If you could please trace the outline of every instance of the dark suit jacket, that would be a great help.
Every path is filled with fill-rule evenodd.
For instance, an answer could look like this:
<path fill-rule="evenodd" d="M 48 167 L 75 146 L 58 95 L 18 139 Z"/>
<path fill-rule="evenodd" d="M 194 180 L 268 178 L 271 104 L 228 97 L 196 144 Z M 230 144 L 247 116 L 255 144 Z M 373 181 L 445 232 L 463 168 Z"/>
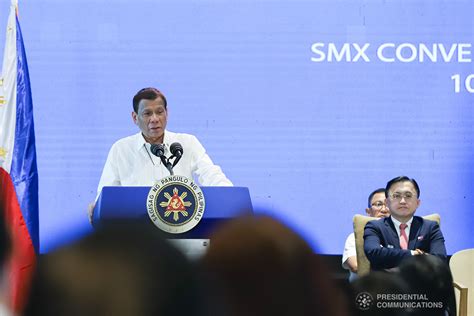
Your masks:
<path fill-rule="evenodd" d="M 367 257 L 371 264 L 371 269 L 375 270 L 388 269 L 398 266 L 403 259 L 411 256 L 411 250 L 420 249 L 427 253 L 437 256 L 446 261 L 446 251 L 444 238 L 439 226 L 435 221 L 427 220 L 414 215 L 410 229 L 410 233 L 408 245 L 408 250 L 401 249 L 398 235 L 391 217 L 371 221 L 366 224 L 364 232 L 364 250 Z"/>

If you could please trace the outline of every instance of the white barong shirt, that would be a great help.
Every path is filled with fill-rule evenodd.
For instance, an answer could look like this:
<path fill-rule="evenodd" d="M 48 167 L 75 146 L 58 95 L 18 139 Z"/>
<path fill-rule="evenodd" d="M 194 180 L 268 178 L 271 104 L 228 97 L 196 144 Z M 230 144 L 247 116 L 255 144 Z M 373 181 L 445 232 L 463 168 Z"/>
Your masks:
<path fill-rule="evenodd" d="M 150 148 L 150 144 L 146 142 L 141 132 L 134 135 L 120 139 L 111 146 L 98 186 L 98 195 L 104 186 L 152 186 L 157 181 L 170 174 L 169 172 L 158 157 L 152 154 Z M 167 129 L 164 134 L 164 139 L 163 144 L 165 148 L 165 156 L 169 157 L 171 154 L 169 150 L 172 143 L 177 142 L 181 144 L 183 148 L 183 154 L 181 159 L 173 169 L 174 174 L 183 176 L 193 179 L 197 179 L 200 185 L 205 186 L 233 186 L 232 182 L 226 177 L 219 166 L 215 165 L 207 154 L 204 148 L 195 136 L 189 134 L 168 132 Z"/>

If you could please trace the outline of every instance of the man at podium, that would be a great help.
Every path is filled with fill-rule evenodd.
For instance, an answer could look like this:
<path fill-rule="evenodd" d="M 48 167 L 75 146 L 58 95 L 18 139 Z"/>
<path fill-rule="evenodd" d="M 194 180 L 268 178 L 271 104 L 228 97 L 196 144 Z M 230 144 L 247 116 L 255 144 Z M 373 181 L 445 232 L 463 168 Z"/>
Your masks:
<path fill-rule="evenodd" d="M 167 101 L 165 97 L 158 89 L 150 87 L 142 89 L 133 97 L 133 110 L 131 114 L 133 121 L 139 128 L 140 132 L 134 135 L 123 138 L 113 144 L 104 167 L 98 188 L 99 194 L 103 186 L 151 186 L 158 180 L 170 174 L 160 157 L 154 155 L 151 146 L 163 144 L 164 156 L 171 157 L 171 144 L 176 143 L 181 145 L 181 157 L 179 161 L 173 168 L 174 174 L 185 176 L 191 179 L 195 176 L 201 185 L 208 186 L 232 186 L 232 182 L 226 177 L 219 166 L 215 165 L 207 154 L 204 148 L 195 136 L 189 134 L 175 133 L 166 130 L 168 116 Z"/>
<path fill-rule="evenodd" d="M 169 132 L 166 128 L 168 116 L 167 101 L 164 95 L 156 88 L 150 87 L 139 90 L 133 98 L 133 110 L 131 114 L 133 121 L 140 129 L 139 133 L 121 139 L 114 143 L 110 150 L 99 182 L 98 189 L 98 195 L 104 186 L 151 186 L 157 181 L 170 174 L 171 170 L 176 175 L 184 176 L 191 179 L 196 178 L 202 186 L 233 186 L 232 182 L 226 177 L 219 166 L 215 165 L 207 154 L 204 148 L 195 136 L 188 134 Z M 92 212 L 90 207 L 90 217 Z"/>

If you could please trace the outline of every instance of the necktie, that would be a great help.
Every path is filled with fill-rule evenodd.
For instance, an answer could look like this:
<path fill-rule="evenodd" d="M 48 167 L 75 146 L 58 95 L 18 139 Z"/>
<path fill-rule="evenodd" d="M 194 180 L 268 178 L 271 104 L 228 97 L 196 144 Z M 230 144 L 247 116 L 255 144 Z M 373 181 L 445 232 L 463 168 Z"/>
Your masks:
<path fill-rule="evenodd" d="M 404 223 L 401 223 L 400 226 L 400 245 L 401 249 L 407 249 L 408 247 L 408 240 L 407 235 L 405 229 L 406 229 L 408 225 Z"/>

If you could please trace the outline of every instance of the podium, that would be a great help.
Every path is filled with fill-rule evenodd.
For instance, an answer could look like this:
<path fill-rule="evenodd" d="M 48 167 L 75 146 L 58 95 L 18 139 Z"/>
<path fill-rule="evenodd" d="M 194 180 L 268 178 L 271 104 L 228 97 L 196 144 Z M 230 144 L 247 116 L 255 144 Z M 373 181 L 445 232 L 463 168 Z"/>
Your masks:
<path fill-rule="evenodd" d="M 165 233 L 167 238 L 174 239 L 208 239 L 211 232 L 217 225 L 225 221 L 240 215 L 247 214 L 251 214 L 253 210 L 248 188 L 244 187 L 201 187 L 205 200 L 205 208 L 203 217 L 197 226 L 187 232 L 179 234 L 175 234 Z M 154 225 L 149 218 L 147 211 L 146 202 L 150 187 L 134 187 L 110 186 L 103 188 L 94 208 L 93 219 L 93 224 L 95 228 L 101 224 L 116 220 L 139 220 L 147 221 Z"/>

